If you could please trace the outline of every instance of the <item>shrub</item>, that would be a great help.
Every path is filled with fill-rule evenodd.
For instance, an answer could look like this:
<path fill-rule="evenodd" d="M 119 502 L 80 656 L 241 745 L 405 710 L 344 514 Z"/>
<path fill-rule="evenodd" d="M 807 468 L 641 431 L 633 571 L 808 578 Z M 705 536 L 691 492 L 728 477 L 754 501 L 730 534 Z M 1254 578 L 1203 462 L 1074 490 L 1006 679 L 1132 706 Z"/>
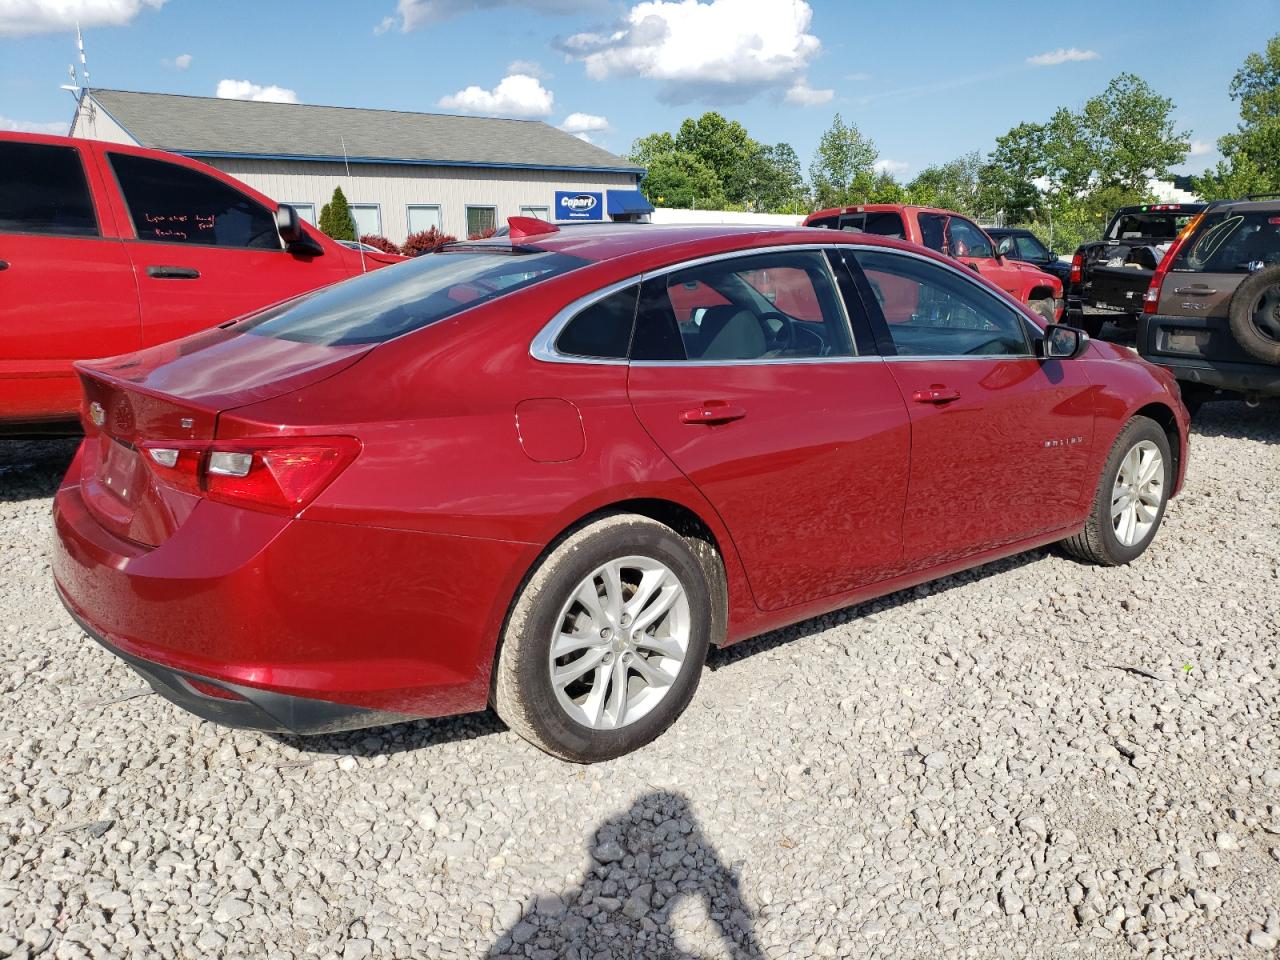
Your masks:
<path fill-rule="evenodd" d="M 330 202 L 322 206 L 318 224 L 320 230 L 334 240 L 356 240 L 354 223 L 347 200 L 341 188 L 336 186 Z"/>
<path fill-rule="evenodd" d="M 359 237 L 359 242 L 374 247 L 383 252 L 391 254 L 399 254 L 401 249 L 395 244 L 383 236 L 371 234 L 367 234 Z"/>
<path fill-rule="evenodd" d="M 437 228 L 433 227 L 428 230 L 410 234 L 401 248 L 401 252 L 406 256 L 414 257 L 431 251 L 446 243 L 456 242 L 456 237 L 442 233 Z"/>

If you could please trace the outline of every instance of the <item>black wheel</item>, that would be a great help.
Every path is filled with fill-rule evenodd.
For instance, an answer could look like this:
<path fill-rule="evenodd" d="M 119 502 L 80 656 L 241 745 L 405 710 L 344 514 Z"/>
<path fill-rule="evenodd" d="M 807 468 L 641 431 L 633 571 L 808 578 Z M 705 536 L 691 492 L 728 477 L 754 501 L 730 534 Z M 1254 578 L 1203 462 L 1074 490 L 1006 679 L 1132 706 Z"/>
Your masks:
<path fill-rule="evenodd" d="M 1266 363 L 1280 364 L 1280 264 L 1253 273 L 1239 285 L 1230 302 L 1229 321 L 1231 332 L 1242 348 L 1251 355 Z"/>
<path fill-rule="evenodd" d="M 1128 564 L 1147 549 L 1160 525 L 1174 479 L 1172 458 L 1168 438 L 1158 424 L 1145 417 L 1134 417 L 1121 431 L 1113 445 L 1101 475 L 1091 512 L 1082 531 L 1062 542 L 1066 551 L 1079 559 L 1106 566 Z"/>
<path fill-rule="evenodd" d="M 512 608 L 494 669 L 493 702 L 500 717 L 516 732 L 546 752 L 571 762 L 588 763 L 611 759 L 646 745 L 670 726 L 688 705 L 698 685 L 711 634 L 711 599 L 703 567 L 684 538 L 665 525 L 638 515 L 621 514 L 601 519 L 574 532 L 555 547 L 534 572 Z"/>
<path fill-rule="evenodd" d="M 1046 324 L 1052 324 L 1056 322 L 1056 304 L 1054 298 L 1043 298 L 1029 301 L 1028 305 L 1043 319 Z"/>

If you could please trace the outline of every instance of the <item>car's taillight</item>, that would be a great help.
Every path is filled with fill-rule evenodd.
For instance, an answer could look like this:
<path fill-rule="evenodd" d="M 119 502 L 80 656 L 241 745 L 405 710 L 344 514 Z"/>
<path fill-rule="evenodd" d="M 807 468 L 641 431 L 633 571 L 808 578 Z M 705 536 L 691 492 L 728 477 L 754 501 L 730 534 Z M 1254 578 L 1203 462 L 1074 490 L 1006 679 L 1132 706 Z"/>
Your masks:
<path fill-rule="evenodd" d="M 1069 276 L 1069 283 L 1076 284 L 1082 282 L 1084 258 L 1083 253 L 1078 251 L 1072 258 Z"/>
<path fill-rule="evenodd" d="M 197 442 L 187 441 L 151 441 L 143 444 L 148 466 L 161 482 L 190 494 L 255 510 L 291 516 L 307 506 L 359 454 L 360 442 L 352 437 L 299 437 Z"/>
<path fill-rule="evenodd" d="M 1162 284 L 1181 248 L 1197 227 L 1205 214 L 1201 213 L 1194 217 L 1178 235 L 1171 245 L 1154 272 L 1145 295 L 1143 305 L 1143 313 L 1149 315 L 1158 313 Z"/>

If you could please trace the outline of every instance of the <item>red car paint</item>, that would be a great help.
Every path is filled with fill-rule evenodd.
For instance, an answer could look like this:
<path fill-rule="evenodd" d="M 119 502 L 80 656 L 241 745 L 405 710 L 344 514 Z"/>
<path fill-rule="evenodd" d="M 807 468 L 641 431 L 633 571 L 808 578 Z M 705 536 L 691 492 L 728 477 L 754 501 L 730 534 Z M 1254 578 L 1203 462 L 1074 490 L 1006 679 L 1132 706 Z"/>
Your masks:
<path fill-rule="evenodd" d="M 960 261 L 1023 303 L 1049 298 L 1055 300 L 1055 317 L 1060 319 L 1064 305 L 1062 281 L 1021 260 L 994 255 L 997 245 L 977 224 L 960 214 L 942 209 L 910 205 L 868 204 L 816 211 L 805 218 L 804 225 L 843 229 L 840 222 L 867 214 L 897 214 L 901 227 L 900 232 L 885 234 L 921 245 Z M 992 255 L 984 255 L 953 233 L 953 225 L 971 238 L 976 235 L 988 243 Z"/>
<path fill-rule="evenodd" d="M 102 406 L 55 500 L 54 577 L 65 604 L 83 624 L 125 656 L 226 684 L 408 716 L 433 716 L 485 708 L 497 638 L 523 580 L 561 533 L 603 509 L 695 516 L 712 532 L 724 563 L 724 644 L 1062 538 L 1082 528 L 1109 448 L 1126 421 L 1142 409 L 1168 421 L 1178 449 L 1176 491 L 1185 469 L 1188 418 L 1171 377 L 1120 348 L 1095 341 L 1074 361 L 1002 357 L 891 362 L 866 349 L 852 286 L 840 286 L 858 329 L 859 357 L 841 361 L 690 364 L 546 362 L 530 349 L 550 319 L 581 296 L 655 269 L 710 255 L 819 243 L 836 260 L 850 249 L 904 251 L 942 265 L 950 261 L 904 243 L 859 234 L 715 227 L 574 227 L 523 241 L 529 247 L 581 256 L 591 263 L 376 345 L 320 346 L 238 332 L 235 325 L 115 359 L 81 365 L 87 400 Z M 270 442 L 281 437 L 355 437 L 359 455 L 295 516 L 279 516 L 155 484 L 135 450 L 146 443 Z M 738 419 L 708 426 L 685 418 L 708 407 L 746 413 Z M 927 390 L 958 391 L 961 399 L 942 405 L 912 401 Z M 982 277 L 971 280 L 1012 301 Z"/>
<path fill-rule="evenodd" d="M 34 233 L 0 226 L 0 390 L 0 429 L 12 430 L 76 419 L 81 389 L 71 364 L 76 360 L 120 354 L 181 337 L 267 305 L 406 258 L 384 254 L 360 254 L 342 246 L 308 225 L 302 227 L 322 254 L 294 254 L 282 248 L 244 248 L 140 239 L 109 159 L 113 154 L 147 158 L 213 178 L 274 215 L 278 204 L 217 169 L 170 153 L 84 139 L 2 132 L 0 144 L 41 144 L 74 152 L 87 180 L 96 226 L 91 235 L 74 235 L 54 229 Z M 153 276 L 158 266 L 198 272 L 196 277 Z M 0 168 L 0 178 L 12 175 Z"/>

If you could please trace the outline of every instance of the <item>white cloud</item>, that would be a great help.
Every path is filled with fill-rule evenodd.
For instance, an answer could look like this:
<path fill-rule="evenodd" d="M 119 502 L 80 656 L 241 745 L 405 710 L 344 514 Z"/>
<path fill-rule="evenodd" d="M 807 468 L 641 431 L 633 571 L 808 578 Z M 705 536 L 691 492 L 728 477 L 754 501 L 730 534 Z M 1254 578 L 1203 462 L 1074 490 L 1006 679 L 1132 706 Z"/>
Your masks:
<path fill-rule="evenodd" d="M 11 132 L 22 132 L 59 135 L 66 135 L 69 128 L 69 123 L 65 121 L 36 122 L 17 120 L 0 115 L 0 131 Z"/>
<path fill-rule="evenodd" d="M 794 84 L 789 88 L 785 96 L 787 102 L 804 106 L 811 106 L 820 105 L 831 101 L 834 96 L 834 89 L 815 89 L 809 86 L 807 79 L 802 77 L 796 80 Z"/>
<path fill-rule="evenodd" d="M 906 162 L 885 158 L 880 158 L 873 165 L 874 171 L 878 173 L 886 173 L 895 176 L 903 174 L 909 169 L 910 164 Z"/>
<path fill-rule="evenodd" d="M 180 70 L 187 70 L 193 61 L 193 56 L 188 53 L 183 53 L 171 59 L 166 58 L 161 61 L 162 66 L 174 68 Z"/>
<path fill-rule="evenodd" d="M 1093 50 L 1081 50 L 1074 47 L 1069 48 L 1061 48 L 1025 58 L 1028 63 L 1038 66 L 1052 66 L 1070 62 L 1080 62 L 1100 59 L 1100 54 Z"/>
<path fill-rule="evenodd" d="M 384 18 L 374 32 L 381 33 L 398 26 L 401 31 L 408 32 L 443 20 L 478 11 L 506 7 L 522 7 L 546 14 L 559 15 L 598 11 L 605 7 L 607 0 L 398 0 L 395 15 Z"/>
<path fill-rule="evenodd" d="M 609 123 L 606 117 L 578 112 L 569 114 L 560 125 L 560 129 L 573 134 L 585 134 L 589 132 L 601 132 L 609 130 Z"/>
<path fill-rule="evenodd" d="M 587 144 L 594 144 L 595 142 L 589 134 L 585 132 L 579 132 L 573 135 Z"/>
<path fill-rule="evenodd" d="M 669 103 L 680 103 L 702 98 L 738 103 L 767 88 L 803 86 L 802 74 L 822 47 L 818 38 L 809 32 L 813 9 L 803 0 L 646 0 L 632 5 L 623 24 L 609 33 L 577 33 L 559 43 L 566 55 L 584 62 L 589 77 L 636 76 L 665 82 L 660 98 Z"/>
<path fill-rule="evenodd" d="M 260 85 L 246 80 L 224 79 L 217 84 L 216 96 L 220 98 L 266 102 L 289 103 L 295 104 L 299 102 L 298 95 L 294 90 L 274 85 Z"/>
<path fill-rule="evenodd" d="M 439 100 L 440 107 L 464 112 L 516 117 L 547 116 L 553 111 L 554 95 L 535 77 L 523 74 L 512 74 L 504 77 L 492 91 L 473 85 Z"/>
<path fill-rule="evenodd" d="M 1196 157 L 1209 155 L 1215 152 L 1215 146 L 1211 143 L 1197 139 L 1193 139 L 1190 143 L 1189 156 Z"/>
<path fill-rule="evenodd" d="M 63 31 L 74 31 L 78 22 L 82 28 L 126 25 L 146 9 L 159 9 L 167 0 L 5 0 L 0 5 L 0 36 L 22 36 Z"/>

